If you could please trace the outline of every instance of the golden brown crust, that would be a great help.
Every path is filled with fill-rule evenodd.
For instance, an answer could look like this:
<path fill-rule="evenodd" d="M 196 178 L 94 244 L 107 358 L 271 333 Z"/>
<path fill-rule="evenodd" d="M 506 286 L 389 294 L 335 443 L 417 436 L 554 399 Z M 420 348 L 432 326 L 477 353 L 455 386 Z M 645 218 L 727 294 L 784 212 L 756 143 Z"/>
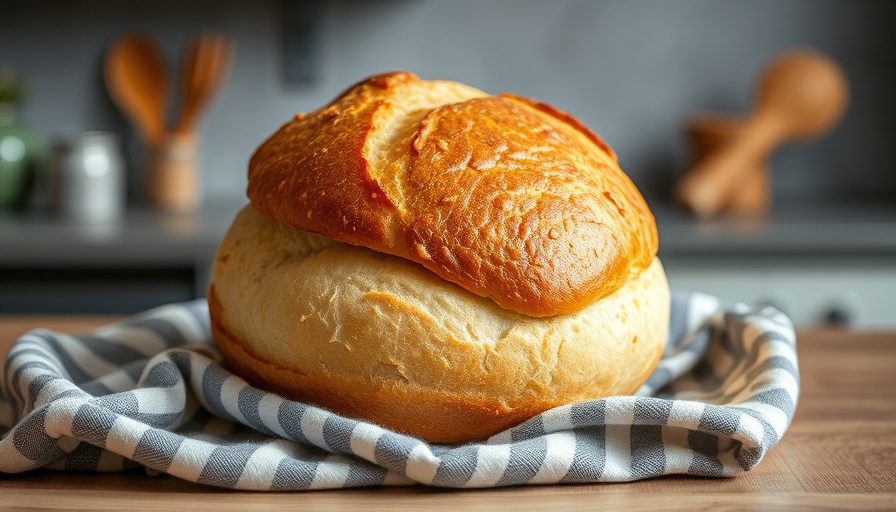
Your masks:
<path fill-rule="evenodd" d="M 490 297 L 501 306 L 531 316 L 548 316 L 574 312 L 613 292 L 650 265 L 658 248 L 655 222 L 640 194 L 616 163 L 615 155 L 600 139 L 572 117 L 548 105 L 510 95 L 491 96 L 458 83 L 421 80 L 406 72 L 371 77 L 346 91 L 323 109 L 294 118 L 260 146 L 250 161 L 248 194 L 254 206 L 265 215 L 291 227 L 416 261 L 442 278 L 481 296 Z"/>

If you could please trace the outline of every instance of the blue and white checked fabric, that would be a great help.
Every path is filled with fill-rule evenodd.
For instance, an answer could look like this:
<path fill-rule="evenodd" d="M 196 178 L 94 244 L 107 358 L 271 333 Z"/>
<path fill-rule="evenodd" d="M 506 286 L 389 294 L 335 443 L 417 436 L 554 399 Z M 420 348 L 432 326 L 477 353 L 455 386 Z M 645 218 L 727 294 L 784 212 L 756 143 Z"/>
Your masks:
<path fill-rule="evenodd" d="M 619 482 L 672 474 L 728 477 L 750 470 L 783 435 L 795 413 L 799 384 L 794 330 L 788 318 L 773 309 L 754 311 L 744 306 L 725 306 L 707 295 L 674 293 L 669 338 L 660 366 L 636 396 L 621 396 L 572 404 L 550 410 L 478 444 L 436 445 L 256 389 L 222 367 L 211 339 L 205 301 L 168 305 L 87 334 L 73 335 L 35 329 L 21 337 L 9 352 L 0 402 L 0 424 L 10 428 L 0 442 L 0 472 L 21 472 L 43 467 L 64 470 L 117 471 L 141 467 L 203 484 L 237 489 L 282 490 L 421 484 L 445 487 L 484 487 L 565 482 Z"/>

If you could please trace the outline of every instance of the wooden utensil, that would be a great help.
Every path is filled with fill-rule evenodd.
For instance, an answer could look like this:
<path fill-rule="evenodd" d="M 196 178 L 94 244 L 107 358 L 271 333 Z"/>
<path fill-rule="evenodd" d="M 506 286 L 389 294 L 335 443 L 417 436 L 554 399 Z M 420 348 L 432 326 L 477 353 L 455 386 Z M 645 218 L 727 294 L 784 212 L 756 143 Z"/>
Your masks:
<path fill-rule="evenodd" d="M 691 209 L 698 217 L 705 218 L 716 214 L 725 204 L 743 181 L 745 173 L 767 157 L 775 147 L 787 140 L 797 138 L 805 139 L 820 134 L 833 126 L 845 110 L 848 99 L 848 86 L 844 74 L 831 59 L 813 51 L 794 51 L 783 55 L 771 63 L 763 73 L 758 88 L 756 112 L 749 118 L 740 136 L 701 160 L 680 181 L 676 190 L 676 199 Z"/>
<path fill-rule="evenodd" d="M 747 119 L 741 116 L 718 114 L 704 114 L 692 118 L 688 124 L 688 133 L 691 150 L 691 167 L 697 166 L 706 158 L 741 136 L 747 126 Z M 771 183 L 768 166 L 764 159 L 750 164 L 746 164 L 738 187 L 720 207 L 727 213 L 747 217 L 758 217 L 767 212 L 770 204 L 771 194 Z"/>
<path fill-rule="evenodd" d="M 165 122 L 167 91 L 167 75 L 161 51 L 153 40 L 141 35 L 128 35 L 118 39 L 107 50 L 104 63 L 104 79 L 115 104 L 131 119 L 149 145 L 154 146 L 161 142 L 166 131 Z"/>
<path fill-rule="evenodd" d="M 182 99 L 180 116 L 172 132 L 167 134 L 154 149 L 149 176 L 149 196 L 153 204 L 168 211 L 187 212 L 196 210 L 200 202 L 199 172 L 197 163 L 198 141 L 196 126 L 203 109 L 223 81 L 230 59 L 230 44 L 223 35 L 205 34 L 189 42 L 184 51 L 182 62 Z"/>
<path fill-rule="evenodd" d="M 182 70 L 183 103 L 180 118 L 174 131 L 179 134 L 192 133 L 204 106 L 219 87 L 225 75 L 230 59 L 230 46 L 228 41 L 223 35 L 205 34 L 188 43 L 183 59 Z"/>

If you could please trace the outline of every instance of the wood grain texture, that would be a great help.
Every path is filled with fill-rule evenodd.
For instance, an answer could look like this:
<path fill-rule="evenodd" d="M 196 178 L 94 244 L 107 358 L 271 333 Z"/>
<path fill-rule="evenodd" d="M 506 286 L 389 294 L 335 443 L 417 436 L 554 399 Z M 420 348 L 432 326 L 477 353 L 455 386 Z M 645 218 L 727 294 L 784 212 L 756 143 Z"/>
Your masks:
<path fill-rule="evenodd" d="M 473 510 L 591 510 L 605 508 L 617 510 L 712 510 L 791 509 L 896 510 L 896 333 L 854 333 L 846 331 L 805 331 L 798 335 L 801 378 L 801 397 L 794 422 L 785 437 L 752 472 L 729 480 L 676 476 L 622 484 L 564 485 L 461 491 L 420 488 L 390 488 L 298 493 L 259 493 L 218 490 L 167 477 L 149 477 L 140 472 L 118 474 L 61 473 L 43 470 L 17 475 L 0 475 L 0 508 L 42 510 L 119 510 L 123 509 L 262 510 L 304 509 L 317 510 L 415 510 L 435 508 Z M 16 336 L 35 326 L 70 331 L 84 330 L 104 323 L 110 318 L 71 317 L 0 317 L 0 352 L 5 352 Z"/>

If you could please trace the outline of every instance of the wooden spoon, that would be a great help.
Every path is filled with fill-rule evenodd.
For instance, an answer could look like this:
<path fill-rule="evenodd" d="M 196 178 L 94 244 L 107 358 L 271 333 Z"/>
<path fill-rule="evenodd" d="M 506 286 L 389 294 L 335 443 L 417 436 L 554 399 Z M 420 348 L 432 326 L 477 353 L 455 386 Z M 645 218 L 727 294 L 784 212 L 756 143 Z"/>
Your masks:
<path fill-rule="evenodd" d="M 745 173 L 767 157 L 776 146 L 788 139 L 797 138 L 805 139 L 822 133 L 834 125 L 844 112 L 848 99 L 848 85 L 844 74 L 832 60 L 818 53 L 809 51 L 795 51 L 783 55 L 771 63 L 763 73 L 758 88 L 756 112 L 748 120 L 741 136 L 702 160 L 683 177 L 676 190 L 677 199 L 692 210 L 698 217 L 705 218 L 716 214 L 730 198 L 743 179 Z"/>
<path fill-rule="evenodd" d="M 107 51 L 104 64 L 104 76 L 107 87 L 114 102 L 136 126 L 150 145 L 155 146 L 162 140 L 166 131 L 165 125 L 167 76 L 161 52 L 154 41 L 144 36 L 136 35 L 122 36 L 113 43 Z"/>
<path fill-rule="evenodd" d="M 205 34 L 190 42 L 184 53 L 182 73 L 183 81 L 183 103 L 180 118 L 175 129 L 177 134 L 185 134 L 193 132 L 203 108 L 222 82 L 229 64 L 230 56 L 230 46 L 228 41 L 224 36 L 209 34 Z"/>

